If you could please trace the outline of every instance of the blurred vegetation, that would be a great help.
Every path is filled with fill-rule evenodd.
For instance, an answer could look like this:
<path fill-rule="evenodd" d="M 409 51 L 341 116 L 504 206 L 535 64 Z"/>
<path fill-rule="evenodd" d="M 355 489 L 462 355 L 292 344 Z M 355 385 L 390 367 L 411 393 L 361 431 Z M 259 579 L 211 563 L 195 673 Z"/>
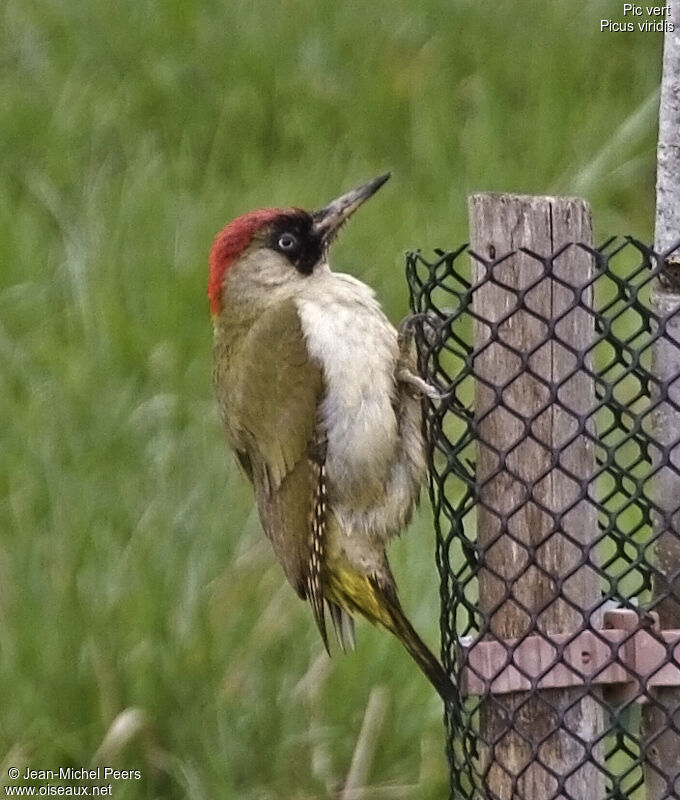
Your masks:
<path fill-rule="evenodd" d="M 275 3 L 205 0 L 5 0 L 0 11 L 0 411 L 0 785 L 10 765 L 40 769 L 99 764 L 141 769 L 141 780 L 115 783 L 116 798 L 317 798 L 330 796 L 348 774 L 372 687 L 385 687 L 382 725 L 374 725 L 374 759 L 362 798 L 443 798 L 448 791 L 440 703 L 395 641 L 360 622 L 357 652 L 327 660 L 308 611 L 284 583 L 253 514 L 250 492 L 226 452 L 209 385 L 211 329 L 205 295 L 207 253 L 214 234 L 231 216 L 256 206 L 286 204 L 314 207 L 387 168 L 395 177 L 355 219 L 334 251 L 336 265 L 375 285 L 395 321 L 407 311 L 403 250 L 454 246 L 466 238 L 466 194 L 476 190 L 582 194 L 593 203 L 598 237 L 621 232 L 651 240 L 660 34 L 600 34 L 600 18 L 621 19 L 619 0 L 517 0 L 489 6 L 468 0 L 284 1 Z M 437 642 L 438 597 L 430 513 L 425 502 L 412 531 L 391 548 L 406 608 L 427 640 Z"/>

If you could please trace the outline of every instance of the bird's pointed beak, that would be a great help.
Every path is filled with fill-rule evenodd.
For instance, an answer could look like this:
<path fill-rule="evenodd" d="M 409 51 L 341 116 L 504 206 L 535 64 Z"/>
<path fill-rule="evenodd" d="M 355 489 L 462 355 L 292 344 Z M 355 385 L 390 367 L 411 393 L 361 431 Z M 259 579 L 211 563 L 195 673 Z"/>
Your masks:
<path fill-rule="evenodd" d="M 321 236 L 324 245 L 329 245 L 341 227 L 360 205 L 373 195 L 390 177 L 390 173 L 385 173 L 350 191 L 334 200 L 323 208 L 313 213 L 313 230 Z"/>

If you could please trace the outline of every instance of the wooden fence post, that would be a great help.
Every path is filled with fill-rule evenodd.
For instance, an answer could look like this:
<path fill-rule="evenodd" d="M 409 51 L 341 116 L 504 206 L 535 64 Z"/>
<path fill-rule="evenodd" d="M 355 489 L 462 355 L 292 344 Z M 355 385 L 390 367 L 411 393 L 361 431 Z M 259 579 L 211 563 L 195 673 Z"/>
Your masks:
<path fill-rule="evenodd" d="M 594 320 L 582 309 L 575 309 L 558 319 L 592 275 L 593 259 L 586 251 L 572 246 L 553 263 L 552 274 L 575 288 L 573 292 L 547 275 L 523 296 L 524 309 L 513 310 L 518 304 L 517 292 L 526 289 L 544 273 L 544 263 L 520 252 L 494 267 L 493 276 L 509 288 L 488 281 L 474 293 L 473 312 L 486 321 L 476 323 L 475 350 L 494 339 L 475 359 L 476 395 L 479 574 L 480 607 L 489 620 L 487 638 L 504 639 L 534 634 L 570 633 L 600 624 L 592 612 L 600 600 L 599 578 L 594 569 L 582 564 L 583 552 L 597 535 L 596 508 L 581 496 L 581 489 L 568 471 L 585 481 L 595 473 L 594 443 L 579 432 L 578 414 L 590 411 L 595 405 L 593 380 L 576 368 L 576 358 L 559 340 L 582 352 L 594 339 Z M 586 686 L 489 696 L 483 700 L 480 722 L 481 765 L 487 796 L 496 800 L 597 800 L 605 796 L 604 776 L 593 762 L 603 763 L 604 711 Z M 481 194 L 470 197 L 471 250 L 488 261 L 523 247 L 548 256 L 570 241 L 591 242 L 590 208 L 580 199 Z M 487 273 L 485 265 L 474 262 L 475 284 Z M 582 297 L 590 298 L 591 288 L 586 288 Z"/>
<path fill-rule="evenodd" d="M 667 462 L 653 478 L 653 499 L 662 512 L 654 515 L 655 555 L 652 607 L 659 615 L 661 628 L 680 628 L 680 412 L 676 409 L 680 404 L 680 319 L 680 253 L 676 252 L 669 260 L 665 273 L 652 291 L 651 304 L 654 311 L 666 320 L 666 331 L 675 341 L 663 336 L 654 344 L 653 373 L 658 382 L 668 381 L 668 399 L 673 401 L 675 408 L 665 401 L 654 411 L 653 438 L 662 446 L 653 449 L 657 467 L 663 458 Z M 655 250 L 660 253 L 667 251 L 680 239 L 680 0 L 671 0 L 671 20 L 675 29 L 665 33 L 657 157 L 657 183 L 655 237 Z M 680 796 L 680 687 L 665 687 L 647 691 L 654 702 L 647 704 L 643 712 L 641 730 L 643 735 L 645 784 L 647 800 L 657 800 Z"/>

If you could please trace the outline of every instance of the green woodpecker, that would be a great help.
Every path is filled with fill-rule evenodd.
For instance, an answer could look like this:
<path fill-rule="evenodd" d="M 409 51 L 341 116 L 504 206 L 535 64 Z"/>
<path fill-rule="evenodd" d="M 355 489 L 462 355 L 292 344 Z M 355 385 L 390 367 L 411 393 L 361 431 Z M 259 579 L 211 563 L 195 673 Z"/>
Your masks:
<path fill-rule="evenodd" d="M 353 615 L 357 613 L 394 633 L 447 702 L 457 702 L 455 688 L 440 664 L 417 634 L 402 610 L 385 551 L 387 541 L 407 525 L 426 473 L 419 393 L 429 386 L 416 375 L 409 347 L 400 347 L 397 335 L 368 286 L 348 275 L 332 272 L 327 261 L 329 248 L 341 226 L 360 205 L 384 184 L 390 175 L 382 175 L 312 213 L 298 208 L 260 209 L 235 218 L 217 235 L 210 254 L 209 300 L 214 326 L 213 375 L 220 416 L 237 459 L 253 486 L 261 523 L 287 578 L 301 598 L 308 599 L 326 648 L 326 610 L 343 649 L 354 644 Z"/>

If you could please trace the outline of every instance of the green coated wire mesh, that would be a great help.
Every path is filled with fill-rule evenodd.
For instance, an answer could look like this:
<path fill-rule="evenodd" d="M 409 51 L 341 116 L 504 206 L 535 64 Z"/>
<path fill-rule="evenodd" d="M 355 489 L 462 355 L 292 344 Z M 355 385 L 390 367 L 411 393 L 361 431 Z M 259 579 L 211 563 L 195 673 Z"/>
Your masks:
<path fill-rule="evenodd" d="M 421 374 L 442 393 L 442 400 L 424 401 L 430 472 L 429 491 L 434 513 L 440 581 L 442 661 L 466 696 L 460 714 L 447 710 L 447 752 L 451 768 L 451 798 L 529 797 L 529 770 L 539 768 L 549 773 L 554 798 L 570 797 L 570 781 L 591 774 L 604 786 L 606 798 L 643 797 L 645 770 L 649 768 L 654 740 L 641 728 L 641 699 L 662 709 L 664 727 L 680 737 L 675 710 L 660 703 L 649 674 L 637 675 L 625 648 L 644 629 L 662 649 L 652 674 L 678 665 L 675 632 L 662 633 L 652 612 L 659 611 L 680 582 L 657 566 L 655 548 L 661 536 L 679 535 L 680 498 L 660 503 L 654 485 L 660 470 L 680 471 L 672 453 L 678 442 L 657 439 L 653 416 L 660 409 L 680 414 L 680 373 L 660 379 L 652 358 L 660 338 L 679 348 L 678 332 L 650 303 L 650 289 L 668 257 L 631 238 L 608 241 L 597 249 L 574 242 L 548 256 L 522 251 L 535 265 L 531 284 L 517 288 L 506 281 L 503 269 L 515 252 L 484 259 L 465 246 L 426 257 L 419 251 L 407 254 L 407 277 Z M 504 655 L 494 667 L 496 677 L 512 663 L 521 675 L 524 668 L 518 648 L 530 635 L 553 642 L 548 618 L 558 602 L 567 607 L 575 621 L 538 670 L 527 670 L 522 692 L 493 692 L 488 675 L 478 674 L 484 688 L 470 689 L 476 668 L 469 654 L 478 641 L 500 642 Z M 549 468 L 572 486 L 569 504 L 557 510 L 546 501 L 540 487 L 549 472 L 529 475 L 515 457 L 527 441 L 540 450 L 549 447 L 540 434 L 539 420 L 556 409 L 569 421 L 569 436 L 548 454 Z M 570 554 L 567 564 L 548 565 L 539 545 L 528 543 L 515 523 L 517 508 L 498 508 L 489 499 L 488 486 L 501 478 L 522 486 L 522 503 L 533 506 L 547 538 L 561 536 Z M 606 657 L 597 674 L 579 674 L 566 701 L 544 689 L 545 678 L 585 631 L 604 645 Z M 569 373 L 552 382 L 533 370 L 533 357 L 547 343 L 569 352 Z M 555 318 L 544 318 L 530 298 L 545 280 L 560 283 L 570 300 Z M 592 260 L 591 278 L 573 287 L 555 267 L 568 248 L 578 248 Z M 602 632 L 604 613 L 612 608 L 634 610 L 636 625 L 615 645 Z M 558 728 L 577 744 L 578 759 L 559 768 L 542 754 Z M 514 365 L 499 386 L 482 375 L 479 365 L 492 346 Z M 543 333 L 527 352 L 506 334 L 520 315 L 528 315 Z M 531 413 L 520 413 L 508 399 L 508 390 L 522 374 L 537 387 Z M 501 411 L 518 434 L 502 447 L 488 439 L 487 415 Z M 592 333 L 580 348 L 562 336 L 561 322 L 575 312 Z M 517 586 L 532 573 L 532 582 L 548 582 L 550 599 L 539 606 L 525 601 Z M 490 284 L 506 294 L 506 313 L 499 319 L 487 319 L 482 293 Z M 570 587 L 570 580 L 585 570 L 598 582 L 597 600 L 584 603 Z M 582 376 L 592 388 L 588 407 L 571 408 L 566 384 Z M 501 761 L 503 740 L 514 736 L 527 756 L 521 771 Z M 520 637 L 504 638 L 496 616 L 507 612 L 508 602 L 522 619 Z M 587 508 L 597 522 L 587 542 L 564 521 Z M 570 720 L 588 700 L 601 723 L 587 735 Z M 593 454 L 591 469 L 562 456 L 579 441 Z M 606 679 L 614 665 L 623 671 L 628 692 L 612 693 Z M 500 541 L 514 556 L 514 567 L 500 566 L 495 549 Z M 536 720 L 536 703 L 543 706 L 541 732 L 525 730 L 528 718 Z M 662 775 L 673 797 L 680 765 L 675 775 Z M 483 594 L 493 582 L 496 604 L 490 607 Z M 493 401 L 479 407 L 484 392 Z M 480 473 L 480 457 L 487 465 Z"/>

